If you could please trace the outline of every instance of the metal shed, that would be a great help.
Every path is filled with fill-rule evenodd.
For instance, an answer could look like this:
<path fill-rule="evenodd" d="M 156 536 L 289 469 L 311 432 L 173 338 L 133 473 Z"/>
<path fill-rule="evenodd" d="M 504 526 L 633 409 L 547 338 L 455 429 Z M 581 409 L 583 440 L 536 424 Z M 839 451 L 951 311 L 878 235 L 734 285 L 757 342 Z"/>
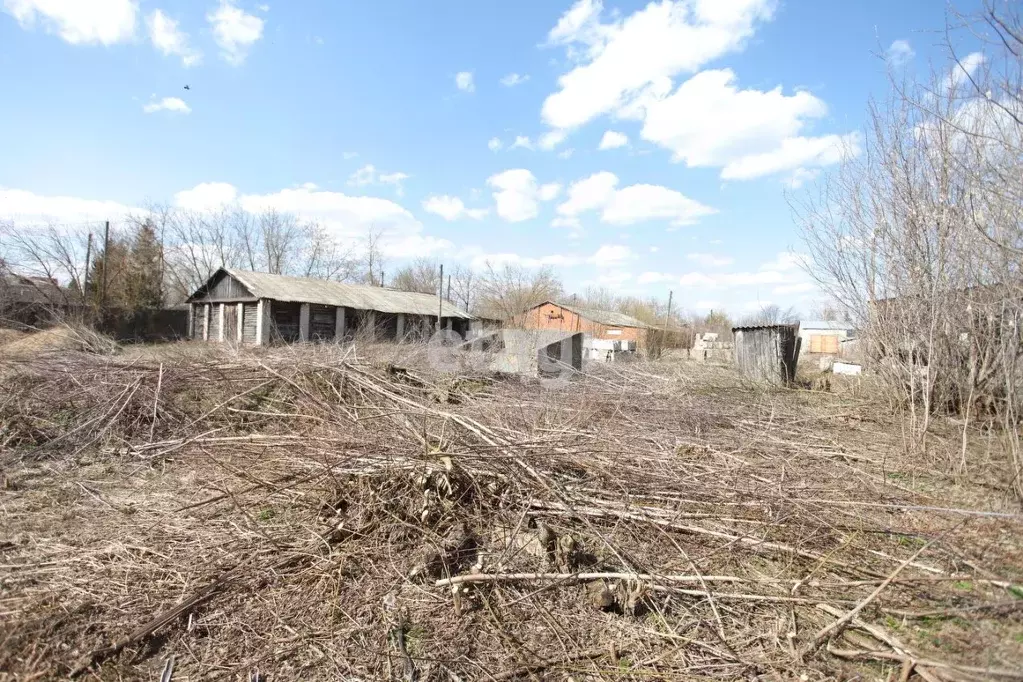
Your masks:
<path fill-rule="evenodd" d="M 737 367 L 744 376 L 755 380 L 777 385 L 784 385 L 794 380 L 799 350 L 795 325 L 764 325 L 739 327 L 733 328 L 735 361 Z"/>
<path fill-rule="evenodd" d="M 261 345 L 273 342 L 334 341 L 352 337 L 356 333 L 371 338 L 403 340 L 416 337 L 428 337 L 436 327 L 439 312 L 443 326 L 463 335 L 472 316 L 450 303 L 432 295 L 377 287 L 224 268 L 220 269 L 187 300 L 191 310 L 189 337 L 199 340 L 245 343 Z"/>

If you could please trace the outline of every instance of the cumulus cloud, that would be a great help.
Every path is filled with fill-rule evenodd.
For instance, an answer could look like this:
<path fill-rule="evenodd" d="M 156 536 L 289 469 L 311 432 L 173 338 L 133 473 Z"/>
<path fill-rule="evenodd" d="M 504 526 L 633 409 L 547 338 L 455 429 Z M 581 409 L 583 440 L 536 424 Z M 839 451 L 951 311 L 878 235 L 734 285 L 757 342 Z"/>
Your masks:
<path fill-rule="evenodd" d="M 619 225 L 627 225 L 650 220 L 668 220 L 674 225 L 692 224 L 701 217 L 715 213 L 715 209 L 689 198 L 677 191 L 659 185 L 639 184 L 618 188 L 619 178 L 611 172 L 602 171 L 575 182 L 568 188 L 566 200 L 556 208 L 558 216 L 554 226 L 578 226 L 580 215 L 592 211 L 599 211 L 601 222 Z"/>
<path fill-rule="evenodd" d="M 496 152 L 503 148 L 503 143 L 499 138 L 495 137 L 489 140 L 487 146 L 492 152 Z"/>
<path fill-rule="evenodd" d="M 66 196 L 46 196 L 23 190 L 0 187 L 0 219 L 11 220 L 18 226 L 96 222 L 108 220 L 116 222 L 126 215 L 139 210 L 115 201 L 86 199 Z"/>
<path fill-rule="evenodd" d="M 541 149 L 546 150 L 551 150 L 553 149 L 566 139 L 567 135 L 564 131 L 558 130 L 554 130 L 543 134 L 539 139 L 538 144 Z"/>
<path fill-rule="evenodd" d="M 316 189 L 310 184 L 266 194 L 244 194 L 228 183 L 210 182 L 174 194 L 174 205 L 180 208 L 199 211 L 233 205 L 255 214 L 271 209 L 295 215 L 299 220 L 319 223 L 343 242 L 352 245 L 357 244 L 371 229 L 382 233 L 381 247 L 387 257 L 404 258 L 453 251 L 454 246 L 450 241 L 423 234 L 423 226 L 407 209 L 392 201 L 376 197 L 350 196 L 343 193 Z"/>
<path fill-rule="evenodd" d="M 599 267 L 607 267 L 621 264 L 636 257 L 634 253 L 629 247 L 622 245 L 618 245 L 604 244 L 589 259 L 590 262 Z"/>
<path fill-rule="evenodd" d="M 180 57 L 184 66 L 189 67 L 195 66 L 202 62 L 202 53 L 190 46 L 188 35 L 179 29 L 179 23 L 167 15 L 160 9 L 155 9 L 147 18 L 146 22 L 149 32 L 150 39 L 154 47 L 163 55 Z"/>
<path fill-rule="evenodd" d="M 730 257 L 707 253 L 690 253 L 686 255 L 687 260 L 693 261 L 698 265 L 704 267 L 723 267 L 734 263 L 734 258 Z"/>
<path fill-rule="evenodd" d="M 186 102 L 177 97 L 165 97 L 159 100 L 152 100 L 143 106 L 143 111 L 148 114 L 163 111 L 186 114 L 191 113 L 191 109 Z"/>
<path fill-rule="evenodd" d="M 518 135 L 520 136 L 516 136 L 513 142 L 509 147 L 509 149 L 521 148 L 531 150 L 535 149 L 532 142 L 528 136 Z"/>
<path fill-rule="evenodd" d="M 14 17 L 22 28 L 29 30 L 39 25 L 47 32 L 58 36 L 67 43 L 75 45 L 111 45 L 130 41 L 135 36 L 138 8 L 138 0 L 94 0 L 88 3 L 81 0 L 3 0 L 3 10 Z"/>
<path fill-rule="evenodd" d="M 513 87 L 522 84 L 529 80 L 529 75 L 521 75 L 517 73 L 511 73 L 501 78 L 500 82 L 502 86 L 509 87 Z"/>
<path fill-rule="evenodd" d="M 650 3 L 627 17 L 603 21 L 600 0 L 580 0 L 565 13 L 548 36 L 549 44 L 565 46 L 575 66 L 559 79 L 559 89 L 544 100 L 542 119 L 561 135 L 604 115 L 643 122 L 640 136 L 672 152 L 673 160 L 694 167 L 720 167 L 724 178 L 745 179 L 807 167 L 817 167 L 834 163 L 844 153 L 858 153 L 857 136 L 836 134 L 810 138 L 804 134 L 807 121 L 824 117 L 828 110 L 823 101 L 803 90 L 787 96 L 780 87 L 767 91 L 737 88 L 735 75 L 730 69 L 699 70 L 712 60 L 741 49 L 760 23 L 772 18 L 775 0 L 737 0 L 733 2 L 696 2 L 688 0 L 664 0 Z M 609 130 L 602 141 L 601 150 L 623 145 L 618 133 Z M 683 74 L 694 74 L 675 88 L 673 78 Z"/>
<path fill-rule="evenodd" d="M 886 52 L 888 62 L 897 67 L 906 64 L 915 57 L 915 53 L 908 41 L 900 39 L 892 42 Z"/>
<path fill-rule="evenodd" d="M 206 18 L 211 27 L 216 44 L 220 47 L 223 59 L 231 65 L 239 66 L 245 61 L 252 46 L 263 37 L 264 20 L 254 15 L 247 13 L 236 5 L 233 0 L 221 0 L 216 9 L 208 13 Z"/>
<path fill-rule="evenodd" d="M 520 222 L 534 218 L 538 215 L 540 202 L 545 202 L 556 199 L 562 187 L 557 183 L 539 184 L 535 176 L 528 169 L 510 169 L 489 177 L 487 183 L 493 190 L 497 215 L 509 222 Z"/>
<path fill-rule="evenodd" d="M 401 172 L 384 173 L 377 170 L 373 164 L 366 164 L 351 174 L 348 180 L 348 186 L 359 187 L 373 185 L 390 185 L 395 187 L 395 191 L 399 196 L 403 196 L 403 181 L 410 177 L 408 174 Z"/>
<path fill-rule="evenodd" d="M 642 9 L 624 18 L 601 23 L 602 5 L 599 0 L 578 0 L 559 20 L 548 36 L 549 44 L 566 46 L 576 66 L 558 79 L 559 90 L 546 98 L 542 110 L 543 120 L 556 129 L 571 129 L 625 106 L 652 84 L 682 72 L 694 72 L 704 64 L 725 54 L 739 50 L 753 33 L 757 24 L 772 17 L 774 0 L 737 0 L 733 2 L 692 2 L 685 0 L 651 2 Z"/>
<path fill-rule="evenodd" d="M 462 91 L 472 93 L 475 89 L 473 72 L 464 71 L 456 74 L 455 79 L 455 83 L 457 88 Z"/>
<path fill-rule="evenodd" d="M 627 135 L 623 133 L 611 130 L 607 130 L 602 137 L 598 147 L 599 150 L 607 150 L 619 148 L 628 145 L 629 140 Z"/>
<path fill-rule="evenodd" d="M 446 195 L 431 195 L 424 200 L 422 204 L 425 211 L 438 215 L 448 221 L 454 221 L 462 218 L 481 219 L 489 213 L 489 209 L 481 208 L 471 209 L 466 207 L 463 201 L 459 198 Z"/>
<path fill-rule="evenodd" d="M 640 104 L 632 114 L 644 121 L 640 136 L 671 151 L 675 162 L 685 162 L 688 167 L 723 167 L 722 177 L 728 179 L 747 179 L 804 166 L 822 166 L 837 162 L 845 153 L 856 154 L 859 149 L 857 134 L 808 137 L 800 135 L 808 120 L 823 117 L 828 112 L 825 103 L 805 90 L 786 96 L 780 86 L 768 91 L 738 88 L 735 73 L 728 69 L 703 71 L 683 83 L 672 93 L 663 97 L 651 97 Z"/>
<path fill-rule="evenodd" d="M 946 90 L 952 90 L 957 88 L 967 82 L 976 72 L 979 67 L 985 63 L 985 56 L 980 52 L 974 52 L 969 54 L 958 62 L 953 68 L 945 80 L 944 86 Z"/>

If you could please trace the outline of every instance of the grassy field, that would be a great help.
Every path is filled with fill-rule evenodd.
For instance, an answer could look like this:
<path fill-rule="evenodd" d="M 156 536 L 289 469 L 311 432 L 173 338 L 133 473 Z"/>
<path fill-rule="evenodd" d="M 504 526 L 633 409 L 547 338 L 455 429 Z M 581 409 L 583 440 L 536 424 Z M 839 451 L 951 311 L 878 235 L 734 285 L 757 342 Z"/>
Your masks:
<path fill-rule="evenodd" d="M 422 347 L 314 347 L 243 351 L 193 344 L 116 349 L 95 339 L 53 334 L 58 340 L 19 338 L 0 348 L 0 680 L 88 679 L 263 680 L 492 680 L 891 679 L 958 680 L 1023 679 L 1023 512 L 1010 493 L 997 433 L 970 433 L 967 470 L 955 472 L 963 441 L 955 423 L 939 421 L 926 447 L 907 447 L 903 418 L 871 388 L 868 377 L 822 392 L 746 385 L 730 369 L 674 359 L 588 367 L 585 376 L 553 383 L 494 375 L 467 365 L 434 371 Z"/>

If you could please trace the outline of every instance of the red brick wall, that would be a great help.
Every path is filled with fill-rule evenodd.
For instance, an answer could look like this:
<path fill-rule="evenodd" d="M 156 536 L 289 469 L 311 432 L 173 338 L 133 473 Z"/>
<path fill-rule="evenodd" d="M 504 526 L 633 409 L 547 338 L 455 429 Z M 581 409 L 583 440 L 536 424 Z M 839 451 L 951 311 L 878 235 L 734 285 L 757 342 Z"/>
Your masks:
<path fill-rule="evenodd" d="M 553 303 L 546 303 L 529 310 L 513 319 L 514 326 L 525 329 L 533 329 L 556 330 L 570 332 L 584 332 L 597 339 L 635 341 L 642 347 L 645 343 L 645 330 L 633 327 L 611 327 L 599 324 L 578 315 Z M 620 334 L 611 334 L 607 332 L 619 329 Z"/>

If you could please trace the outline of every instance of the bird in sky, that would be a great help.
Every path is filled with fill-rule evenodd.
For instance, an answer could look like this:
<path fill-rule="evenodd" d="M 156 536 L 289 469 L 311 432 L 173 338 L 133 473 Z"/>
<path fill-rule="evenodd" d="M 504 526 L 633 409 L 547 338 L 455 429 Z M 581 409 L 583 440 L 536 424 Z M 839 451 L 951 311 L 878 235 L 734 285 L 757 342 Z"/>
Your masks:
<path fill-rule="evenodd" d="M 187 83 L 184 87 L 185 90 L 190 90 L 190 87 Z"/>

